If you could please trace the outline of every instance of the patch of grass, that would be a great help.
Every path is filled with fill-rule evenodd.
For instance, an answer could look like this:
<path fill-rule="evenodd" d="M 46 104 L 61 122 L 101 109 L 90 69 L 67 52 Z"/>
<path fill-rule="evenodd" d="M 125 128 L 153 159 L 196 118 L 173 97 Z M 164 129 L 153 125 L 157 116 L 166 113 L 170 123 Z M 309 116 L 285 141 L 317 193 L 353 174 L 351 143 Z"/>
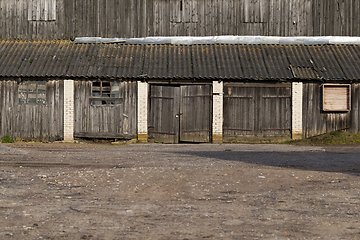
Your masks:
<path fill-rule="evenodd" d="M 332 136 L 338 137 L 342 136 L 342 132 L 340 131 L 335 131 L 328 134 Z"/>
<path fill-rule="evenodd" d="M 3 143 L 14 143 L 13 139 L 10 139 L 12 138 L 8 135 L 7 135 L 3 137 L 2 142 Z"/>
<path fill-rule="evenodd" d="M 360 134 L 353 134 L 347 131 L 335 131 L 333 132 L 316 136 L 305 139 L 297 140 L 287 140 L 282 142 L 282 144 L 303 145 L 360 145 Z"/>

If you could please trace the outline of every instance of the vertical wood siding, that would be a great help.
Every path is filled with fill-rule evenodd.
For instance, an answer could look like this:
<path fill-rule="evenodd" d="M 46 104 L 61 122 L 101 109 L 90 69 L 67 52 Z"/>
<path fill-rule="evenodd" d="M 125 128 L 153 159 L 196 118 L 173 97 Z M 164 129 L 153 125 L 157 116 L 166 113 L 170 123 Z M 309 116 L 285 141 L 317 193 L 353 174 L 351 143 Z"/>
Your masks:
<path fill-rule="evenodd" d="M 46 104 L 20 104 L 18 94 L 18 83 L 14 80 L 7 81 L 1 81 L 0 86 L 1 100 L 0 105 L 1 137 L 8 135 L 15 139 L 19 137 L 23 140 L 29 141 L 32 140 L 46 140 L 50 141 L 61 140 L 63 139 L 63 81 L 47 81 L 46 86 Z"/>
<path fill-rule="evenodd" d="M 62 39 L 65 37 L 64 26 L 64 11 L 69 11 L 69 5 L 64 9 L 64 0 L 2 0 L 0 3 L 0 39 Z"/>
<path fill-rule="evenodd" d="M 179 143 L 179 117 L 180 107 L 179 103 L 180 95 L 180 88 L 173 86 L 166 86 L 150 85 L 149 105 L 148 120 L 149 121 L 148 128 L 148 136 L 149 142 L 174 143 Z"/>
<path fill-rule="evenodd" d="M 99 0 L 3 0 L 0 3 L 0 38 L 5 39 L 71 39 L 75 37 L 135 37 L 158 36 L 184 36 L 237 35 L 302 36 L 360 36 L 360 2 L 355 0 L 236 0 Z"/>
<path fill-rule="evenodd" d="M 360 103 L 359 105 L 360 99 L 360 85 L 359 83 L 355 83 L 351 85 L 351 109 L 351 129 L 353 133 L 359 133 L 360 131 Z"/>
<path fill-rule="evenodd" d="M 180 141 L 187 142 L 209 142 L 211 139 L 211 133 L 212 105 L 212 90 L 211 85 L 185 85 L 180 87 Z"/>
<path fill-rule="evenodd" d="M 107 105 L 102 106 L 92 105 L 90 99 L 92 95 L 91 89 L 92 85 L 92 81 L 75 81 L 75 88 L 74 92 L 75 98 L 74 106 L 75 110 L 75 115 L 74 132 L 75 137 L 106 138 L 136 138 L 136 123 L 137 83 L 135 82 L 120 82 L 120 96 L 121 100 L 120 105 L 107 106 Z"/>
<path fill-rule="evenodd" d="M 350 129 L 357 134 L 359 131 L 359 98 L 360 100 L 359 84 L 357 83 L 351 84 L 352 97 L 351 104 L 351 111 L 345 112 L 322 112 L 322 98 L 321 83 L 303 83 L 303 133 L 305 138 L 344 129 Z"/>
<path fill-rule="evenodd" d="M 149 141 L 152 142 L 173 143 L 184 142 L 209 142 L 211 139 L 211 108 L 212 104 L 211 99 L 211 85 L 194 85 L 168 86 L 150 85 L 149 110 Z"/>
<path fill-rule="evenodd" d="M 270 84 L 252 83 L 224 83 L 224 114 L 223 137 L 224 141 L 243 141 L 267 139 L 284 139 L 291 138 L 291 83 L 277 83 Z"/>

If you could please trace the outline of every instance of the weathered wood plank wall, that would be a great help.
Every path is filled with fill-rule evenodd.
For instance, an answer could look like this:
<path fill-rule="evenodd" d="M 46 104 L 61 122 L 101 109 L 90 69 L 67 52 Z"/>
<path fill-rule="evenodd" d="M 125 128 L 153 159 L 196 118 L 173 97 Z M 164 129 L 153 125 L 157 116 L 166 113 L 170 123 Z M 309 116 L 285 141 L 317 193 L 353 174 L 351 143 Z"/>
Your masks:
<path fill-rule="evenodd" d="M 355 83 L 351 85 L 352 90 L 351 93 L 352 98 L 351 101 L 351 120 L 352 126 L 351 128 L 353 133 L 359 133 L 360 131 L 360 85 L 359 83 Z"/>
<path fill-rule="evenodd" d="M 173 86 L 168 86 L 150 85 L 149 101 L 148 122 L 148 135 L 149 142 L 174 143 L 179 143 L 179 116 L 176 117 L 180 110 L 179 97 L 180 99 L 180 88 Z"/>
<path fill-rule="evenodd" d="M 224 83 L 224 111 L 223 138 L 225 142 L 236 141 L 243 141 L 269 139 L 287 139 L 291 138 L 291 83 L 272 83 L 268 84 L 262 83 Z"/>
<path fill-rule="evenodd" d="M 119 105 L 114 105 L 110 106 L 106 105 L 98 106 L 91 104 L 92 86 L 92 81 L 75 81 L 75 87 L 74 91 L 75 103 L 74 101 L 75 114 L 74 133 L 75 137 L 104 138 L 123 138 L 127 139 L 136 138 L 137 131 L 136 120 L 137 87 L 137 82 L 120 82 L 120 96 L 121 100 Z"/>
<path fill-rule="evenodd" d="M 150 142 L 174 143 L 183 142 L 210 142 L 211 138 L 211 119 L 212 113 L 211 108 L 212 104 L 211 85 L 183 85 L 173 86 L 154 85 L 150 85 L 149 108 L 149 125 L 148 129 Z"/>
<path fill-rule="evenodd" d="M 10 79 L 7 81 L 0 81 L 0 93 L 1 98 L 0 105 L 0 126 L 0 136 L 2 137 L 8 135 L 14 139 L 19 137 L 23 140 L 27 141 L 36 140 L 42 141 L 43 140 L 54 141 L 63 139 L 63 80 L 54 80 L 46 82 L 46 104 L 33 104 L 19 103 L 18 84 L 15 79 Z"/>
<path fill-rule="evenodd" d="M 346 129 L 350 130 L 355 133 L 358 133 L 360 129 L 359 128 L 360 121 L 359 109 L 360 91 L 358 82 L 351 84 L 351 111 L 347 112 L 338 113 L 334 112 L 322 112 L 322 98 L 321 83 L 304 83 L 303 88 L 303 136 L 306 138 L 338 130 Z"/>
<path fill-rule="evenodd" d="M 210 142 L 211 138 L 212 108 L 212 89 L 211 85 L 184 85 L 180 87 L 180 141 L 187 142 Z"/>
<path fill-rule="evenodd" d="M 0 39 L 61 39 L 65 36 L 64 33 L 64 12 L 69 11 L 68 6 L 65 10 L 63 0 L 33 0 L 35 1 L 27 0 L 2 0 L 0 3 Z"/>
<path fill-rule="evenodd" d="M 76 37 L 90 36 L 95 37 L 135 37 L 158 36 L 179 36 L 244 35 L 297 36 L 321 36 L 325 35 L 348 36 L 360 36 L 360 2 L 355 0 L 218 0 L 102 0 L 1 0 L 0 4 L 0 38 L 5 39 L 70 39 Z"/>

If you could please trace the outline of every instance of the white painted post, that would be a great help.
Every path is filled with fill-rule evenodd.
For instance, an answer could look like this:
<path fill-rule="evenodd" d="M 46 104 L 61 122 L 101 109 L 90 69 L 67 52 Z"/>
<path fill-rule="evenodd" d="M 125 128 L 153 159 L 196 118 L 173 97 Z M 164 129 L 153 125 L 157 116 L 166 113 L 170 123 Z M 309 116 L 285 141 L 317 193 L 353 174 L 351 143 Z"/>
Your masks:
<path fill-rule="evenodd" d="M 216 143 L 222 143 L 223 139 L 223 82 L 213 81 L 213 115 L 212 128 L 213 142 Z"/>
<path fill-rule="evenodd" d="M 292 139 L 301 139 L 303 135 L 302 128 L 302 121 L 303 115 L 302 111 L 303 107 L 303 83 L 301 82 L 293 82 L 292 85 Z"/>
<path fill-rule="evenodd" d="M 74 140 L 74 81 L 72 80 L 64 80 L 64 142 L 73 142 Z"/>
<path fill-rule="evenodd" d="M 144 82 L 138 81 L 138 91 L 137 95 L 138 99 L 137 114 L 137 121 L 138 141 L 141 142 L 147 142 L 148 138 L 148 123 L 147 119 L 148 109 L 148 83 Z"/>

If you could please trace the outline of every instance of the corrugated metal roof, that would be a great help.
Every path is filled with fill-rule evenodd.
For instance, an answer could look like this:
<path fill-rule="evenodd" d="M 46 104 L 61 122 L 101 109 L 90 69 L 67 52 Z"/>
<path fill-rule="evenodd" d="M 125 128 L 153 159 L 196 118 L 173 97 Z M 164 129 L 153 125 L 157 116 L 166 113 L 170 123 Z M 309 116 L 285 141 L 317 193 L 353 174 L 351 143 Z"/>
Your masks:
<path fill-rule="evenodd" d="M 141 78 L 158 79 L 194 79 L 269 80 L 314 79 L 337 80 L 360 80 L 360 45 L 316 45 L 312 46 L 298 45 L 240 45 L 236 44 L 184 45 L 140 45 L 118 44 L 75 44 L 70 41 L 34 41 L 0 40 L 0 77 L 53 77 L 86 78 L 124 78 L 137 79 Z"/>

